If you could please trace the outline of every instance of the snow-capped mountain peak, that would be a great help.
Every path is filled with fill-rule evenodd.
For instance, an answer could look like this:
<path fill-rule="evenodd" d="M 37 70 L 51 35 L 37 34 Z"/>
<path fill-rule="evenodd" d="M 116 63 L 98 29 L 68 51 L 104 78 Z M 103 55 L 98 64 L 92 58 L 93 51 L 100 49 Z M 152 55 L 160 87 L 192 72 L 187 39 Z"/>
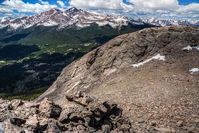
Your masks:
<path fill-rule="evenodd" d="M 142 20 L 143 22 L 151 24 L 157 26 L 180 26 L 178 25 L 185 26 L 199 26 L 198 23 L 199 25 L 199 21 L 193 21 L 195 22 L 183 20 L 166 19 L 158 19 L 151 17 L 153 18 L 143 19 Z"/>
<path fill-rule="evenodd" d="M 120 16 L 115 16 L 100 14 L 95 13 L 81 10 L 74 7 L 73 7 L 66 10 L 62 10 L 56 9 L 54 8 L 48 11 L 32 16 L 28 16 L 20 18 L 10 20 L 4 21 L 6 20 L 1 20 L 0 23 L 0 28 L 9 27 L 9 29 L 13 30 L 22 29 L 28 28 L 32 26 L 58 26 L 59 29 L 73 25 L 77 26 L 78 27 L 84 27 L 89 26 L 94 23 L 98 24 L 100 26 L 109 25 L 113 27 L 119 27 L 123 25 L 128 25 L 129 20 L 127 18 Z"/>
<path fill-rule="evenodd" d="M 148 24 L 156 26 L 170 26 L 174 25 L 193 26 L 199 26 L 199 21 L 195 21 L 193 22 L 177 20 L 167 19 L 154 19 L 156 18 L 142 19 L 135 20 L 133 19 L 131 20 L 126 17 L 122 16 L 115 16 L 104 14 L 102 14 L 94 12 L 86 11 L 73 7 L 65 10 L 62 10 L 54 8 L 48 11 L 32 16 L 27 16 L 15 19 L 8 18 L 4 18 L 0 19 L 0 28 L 3 28 L 8 27 L 8 30 L 13 30 L 24 29 L 29 28 L 33 26 L 43 26 L 48 27 L 57 26 L 58 30 L 69 26 L 75 26 L 80 28 L 87 27 L 94 23 L 100 26 L 110 25 L 111 27 L 115 28 L 119 28 L 122 26 L 127 26 L 128 24 L 137 25 L 141 25 Z"/>

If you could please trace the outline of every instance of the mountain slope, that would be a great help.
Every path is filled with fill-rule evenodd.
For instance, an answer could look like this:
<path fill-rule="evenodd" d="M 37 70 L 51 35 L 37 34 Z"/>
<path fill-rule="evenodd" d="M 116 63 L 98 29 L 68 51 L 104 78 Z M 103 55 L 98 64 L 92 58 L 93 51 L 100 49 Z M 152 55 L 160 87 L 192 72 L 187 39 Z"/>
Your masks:
<path fill-rule="evenodd" d="M 95 48 L 103 44 L 114 37 L 123 34 L 139 30 L 147 27 L 151 27 L 151 25 L 140 23 L 131 22 L 127 18 L 118 16 L 103 15 L 89 12 L 74 8 L 70 8 L 70 9 L 63 11 L 55 9 L 32 16 L 14 19 L 3 19 L 0 24 L 2 28 L 0 30 L 0 80 L 0 97 L 4 97 L 16 95 L 40 93 L 50 86 L 60 73 L 63 68 L 74 60 Z"/>
<path fill-rule="evenodd" d="M 36 100 L 39 101 L 45 97 L 49 98 L 64 108 L 65 103 L 63 103 L 65 95 L 73 93 L 77 91 L 83 91 L 87 93 L 106 100 L 110 100 L 117 103 L 123 107 L 125 114 L 129 116 L 133 124 L 134 129 L 139 132 L 161 132 L 165 131 L 188 132 L 198 132 L 199 104 L 199 81 L 199 53 L 198 49 L 199 39 L 199 28 L 181 27 L 164 27 L 160 28 L 145 29 L 134 33 L 127 34 L 117 37 L 100 47 L 85 55 L 85 56 L 66 67 L 51 87 L 42 95 Z"/>

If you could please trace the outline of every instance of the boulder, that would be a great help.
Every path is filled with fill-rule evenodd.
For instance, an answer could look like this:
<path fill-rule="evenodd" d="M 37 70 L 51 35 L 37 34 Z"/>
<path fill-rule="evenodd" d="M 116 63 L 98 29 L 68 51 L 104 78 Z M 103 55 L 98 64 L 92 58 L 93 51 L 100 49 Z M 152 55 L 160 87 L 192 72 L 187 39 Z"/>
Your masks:
<path fill-rule="evenodd" d="M 82 133 L 89 132 L 98 132 L 107 133 L 112 131 L 125 132 L 130 132 L 131 126 L 127 118 L 123 117 L 122 113 L 122 109 L 111 103 L 102 101 L 93 97 L 87 95 L 81 92 L 78 92 L 73 94 L 65 100 L 66 105 L 63 109 L 48 99 L 45 99 L 35 105 L 39 106 L 33 106 L 31 105 L 28 109 L 26 105 L 27 105 L 25 101 L 23 106 L 20 101 L 16 100 L 11 102 L 12 104 L 8 102 L 6 103 L 13 106 L 12 110 L 8 110 L 6 105 L 0 106 L 5 112 L 0 114 L 0 118 L 4 116 L 3 114 L 9 114 L 9 116 L 14 116 L 16 117 L 6 118 L 2 119 L 6 132 L 11 133 L 19 132 L 22 133 L 40 133 L 44 132 L 49 133 L 74 132 Z"/>
<path fill-rule="evenodd" d="M 23 105 L 23 101 L 19 99 L 15 99 L 11 101 L 8 107 L 9 110 L 14 110 L 18 108 L 19 106 Z"/>
<path fill-rule="evenodd" d="M 39 112 L 43 115 L 44 115 L 49 118 L 58 118 L 60 114 L 62 109 L 61 110 L 61 106 L 60 108 L 59 106 L 54 104 L 54 103 L 50 101 L 46 98 L 42 101 L 41 102 L 39 106 Z"/>
<path fill-rule="evenodd" d="M 19 118 L 10 118 L 10 123 L 17 126 L 21 126 L 21 125 L 26 123 L 26 120 Z"/>

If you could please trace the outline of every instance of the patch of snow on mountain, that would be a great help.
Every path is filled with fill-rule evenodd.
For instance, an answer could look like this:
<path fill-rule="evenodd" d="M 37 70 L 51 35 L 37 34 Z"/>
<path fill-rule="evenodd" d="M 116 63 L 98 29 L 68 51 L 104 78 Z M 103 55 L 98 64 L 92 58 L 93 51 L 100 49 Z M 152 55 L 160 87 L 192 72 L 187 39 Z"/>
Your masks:
<path fill-rule="evenodd" d="M 199 51 L 199 45 L 193 48 L 195 48 L 195 49 Z"/>
<path fill-rule="evenodd" d="M 183 50 L 187 51 L 185 50 L 190 51 L 193 49 L 193 48 L 189 45 L 181 49 Z"/>
<path fill-rule="evenodd" d="M 199 72 L 199 68 L 193 68 L 188 71 L 192 74 L 197 73 Z"/>
<path fill-rule="evenodd" d="M 83 28 L 91 26 L 89 25 L 91 24 L 87 24 L 77 23 L 76 26 L 80 28 Z"/>
<path fill-rule="evenodd" d="M 197 46 L 192 46 L 188 45 L 187 47 L 182 48 L 182 50 L 186 51 L 190 51 L 194 49 L 197 49 L 195 50 L 199 51 L 199 45 Z"/>
<path fill-rule="evenodd" d="M 23 24 L 13 23 L 9 25 L 11 26 L 10 27 L 15 30 L 23 26 L 21 25 Z"/>
<path fill-rule="evenodd" d="M 57 26 L 59 24 L 51 20 L 46 22 L 45 22 L 39 25 L 47 26 L 45 27 Z"/>
<path fill-rule="evenodd" d="M 97 26 L 104 26 L 110 24 L 106 21 L 102 22 L 104 21 L 100 22 L 95 22 L 99 25 Z"/>
<path fill-rule="evenodd" d="M 135 68 L 137 68 L 153 60 L 165 61 L 165 56 L 163 56 L 159 54 L 156 55 L 142 62 L 135 64 L 131 65 Z"/>

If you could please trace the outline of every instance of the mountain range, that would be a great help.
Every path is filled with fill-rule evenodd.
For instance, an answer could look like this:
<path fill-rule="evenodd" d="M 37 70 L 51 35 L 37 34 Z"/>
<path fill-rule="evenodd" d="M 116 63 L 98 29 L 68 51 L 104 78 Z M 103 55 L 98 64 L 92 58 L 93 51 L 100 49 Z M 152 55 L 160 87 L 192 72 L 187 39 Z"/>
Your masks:
<path fill-rule="evenodd" d="M 145 19 L 141 18 L 137 19 L 132 19 L 122 16 L 115 16 L 93 12 L 86 11 L 73 7 L 66 10 L 55 9 L 55 8 L 45 12 L 32 16 L 27 16 L 20 18 L 13 19 L 11 18 L 2 18 L 0 21 L 0 28 L 6 28 L 6 27 L 10 30 L 14 30 L 25 29 L 29 28 L 33 26 L 41 26 L 39 25 L 46 26 L 46 27 L 57 26 L 59 30 L 70 26 L 74 26 L 81 28 L 88 27 L 92 24 L 94 23 L 98 25 L 99 26 L 103 26 L 108 25 L 114 28 L 123 26 L 127 26 L 128 24 L 141 25 L 148 24 L 156 26 L 170 26 L 175 25 L 175 26 L 179 25 L 184 26 L 199 26 L 199 21 L 173 20 L 175 19 L 159 19 L 151 18 Z"/>
<path fill-rule="evenodd" d="M 69 26 L 75 25 L 77 27 L 81 28 L 88 27 L 92 24 L 96 23 L 99 26 L 103 26 L 108 25 L 114 28 L 120 27 L 122 26 L 126 26 L 130 23 L 137 25 L 144 25 L 144 23 L 143 22 L 135 21 L 129 21 L 129 19 L 125 17 L 121 16 L 114 16 L 101 14 L 92 12 L 84 11 L 80 9 L 74 7 L 66 10 L 52 9 L 46 12 L 44 12 L 34 16 L 29 16 L 15 19 L 7 18 L 0 20 L 0 27 L 3 28 L 7 27 L 11 30 L 26 29 L 33 26 L 38 26 L 42 25 L 47 27 L 56 26 L 60 29 L 65 28 Z"/>

